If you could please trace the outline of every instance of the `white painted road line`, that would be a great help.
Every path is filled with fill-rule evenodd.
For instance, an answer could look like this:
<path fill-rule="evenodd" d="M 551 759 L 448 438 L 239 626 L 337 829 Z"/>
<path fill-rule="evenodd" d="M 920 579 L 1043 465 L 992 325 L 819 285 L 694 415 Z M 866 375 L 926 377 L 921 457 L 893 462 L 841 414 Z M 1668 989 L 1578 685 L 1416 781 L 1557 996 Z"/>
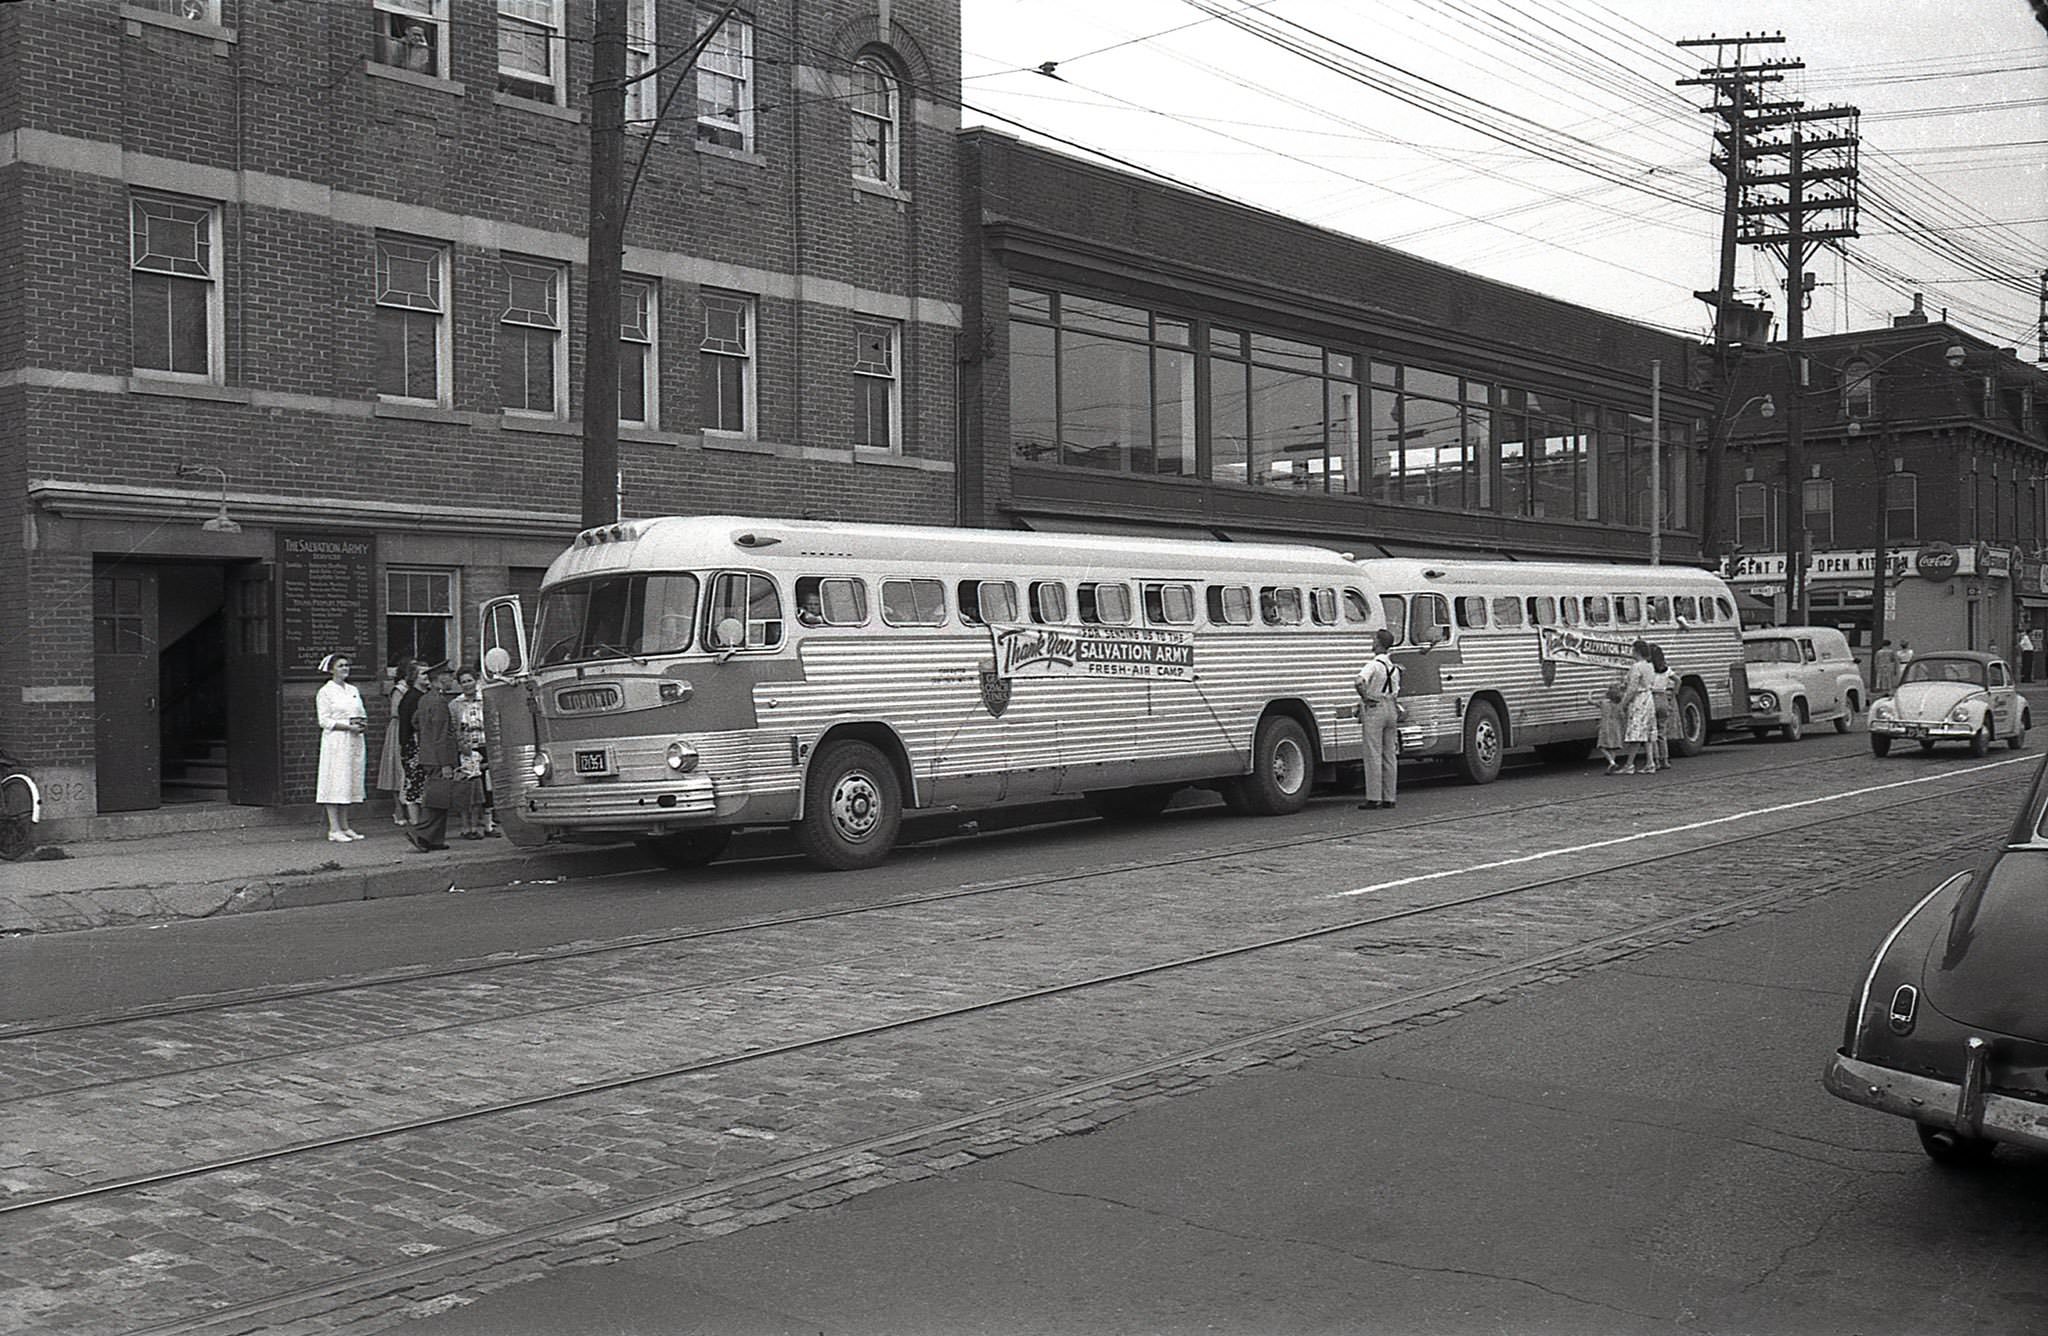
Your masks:
<path fill-rule="evenodd" d="M 1331 894 L 1336 898 L 1356 896 L 1485 871 L 1539 862 L 1544 860 L 1683 833 L 1921 784 L 1933 783 L 2022 763 L 2040 763 L 2040 757 L 2030 755 L 1919 777 L 1740 812 L 1716 818 L 1649 830 L 1619 837 L 1558 848 L 1535 853 L 1377 883 Z"/>

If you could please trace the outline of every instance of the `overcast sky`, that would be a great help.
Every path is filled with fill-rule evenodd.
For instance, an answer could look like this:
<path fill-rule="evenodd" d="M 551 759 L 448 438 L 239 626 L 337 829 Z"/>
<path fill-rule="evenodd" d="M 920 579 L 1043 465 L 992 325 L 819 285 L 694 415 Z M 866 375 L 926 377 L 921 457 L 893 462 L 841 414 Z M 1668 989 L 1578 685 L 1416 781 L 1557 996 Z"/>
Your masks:
<path fill-rule="evenodd" d="M 1678 38 L 1783 33 L 1783 45 L 1749 47 L 1751 57 L 1804 60 L 1776 91 L 1816 106 L 1847 103 L 1862 110 L 1862 236 L 1810 263 L 1819 283 L 1807 316 L 1809 334 L 1882 326 L 1923 290 L 1930 311 L 2034 359 L 2038 282 L 2048 259 L 2048 36 L 2023 0 L 1311 0 L 963 0 L 963 118 L 1033 139 L 1036 130 L 1164 175 L 1263 208 L 1658 326 L 1705 335 L 1709 316 L 1691 294 L 1716 284 L 1721 184 L 1709 163 L 1705 90 L 1675 85 L 1712 61 L 1712 50 L 1680 50 Z M 1784 311 L 1781 261 L 1744 247 L 1736 283 Z"/>

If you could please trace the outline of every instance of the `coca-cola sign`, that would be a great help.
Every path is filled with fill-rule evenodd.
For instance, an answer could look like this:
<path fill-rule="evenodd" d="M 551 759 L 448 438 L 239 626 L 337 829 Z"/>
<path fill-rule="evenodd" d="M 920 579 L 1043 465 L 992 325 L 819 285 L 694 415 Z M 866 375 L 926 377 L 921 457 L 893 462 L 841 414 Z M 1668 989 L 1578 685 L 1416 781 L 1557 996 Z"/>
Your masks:
<path fill-rule="evenodd" d="M 1945 580 L 1955 576 L 1959 563 L 1959 556 L 1953 545 L 1943 542 L 1931 542 L 1922 545 L 1917 551 L 1916 570 L 1921 577 L 1931 580 Z"/>

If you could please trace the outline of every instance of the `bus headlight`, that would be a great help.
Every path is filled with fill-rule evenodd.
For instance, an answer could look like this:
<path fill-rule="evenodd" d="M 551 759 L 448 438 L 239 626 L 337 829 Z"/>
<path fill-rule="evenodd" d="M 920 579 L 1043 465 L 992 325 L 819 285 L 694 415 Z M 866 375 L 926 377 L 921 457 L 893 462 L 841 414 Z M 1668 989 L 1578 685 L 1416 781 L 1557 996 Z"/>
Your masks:
<path fill-rule="evenodd" d="M 684 742 L 672 742 L 667 749 L 666 760 L 668 766 L 673 772 L 684 773 L 692 771 L 698 766 L 699 758 L 697 751 Z"/>
<path fill-rule="evenodd" d="M 542 749 L 536 751 L 532 764 L 532 771 L 534 778 L 538 781 L 546 781 L 550 775 L 552 770 L 551 758 L 546 750 Z"/>

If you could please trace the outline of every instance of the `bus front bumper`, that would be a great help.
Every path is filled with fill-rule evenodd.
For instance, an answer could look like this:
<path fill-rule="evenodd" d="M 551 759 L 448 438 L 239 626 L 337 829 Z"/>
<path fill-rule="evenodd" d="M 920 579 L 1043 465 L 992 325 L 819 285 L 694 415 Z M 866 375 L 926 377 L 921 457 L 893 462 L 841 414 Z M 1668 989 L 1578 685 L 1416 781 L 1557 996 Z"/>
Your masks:
<path fill-rule="evenodd" d="M 709 817 L 716 813 L 717 791 L 713 780 L 703 775 L 685 775 L 658 781 L 637 783 L 597 782 L 532 787 L 523 792 L 522 816 L 532 824 L 577 829 L 644 830 L 678 818 Z"/>

